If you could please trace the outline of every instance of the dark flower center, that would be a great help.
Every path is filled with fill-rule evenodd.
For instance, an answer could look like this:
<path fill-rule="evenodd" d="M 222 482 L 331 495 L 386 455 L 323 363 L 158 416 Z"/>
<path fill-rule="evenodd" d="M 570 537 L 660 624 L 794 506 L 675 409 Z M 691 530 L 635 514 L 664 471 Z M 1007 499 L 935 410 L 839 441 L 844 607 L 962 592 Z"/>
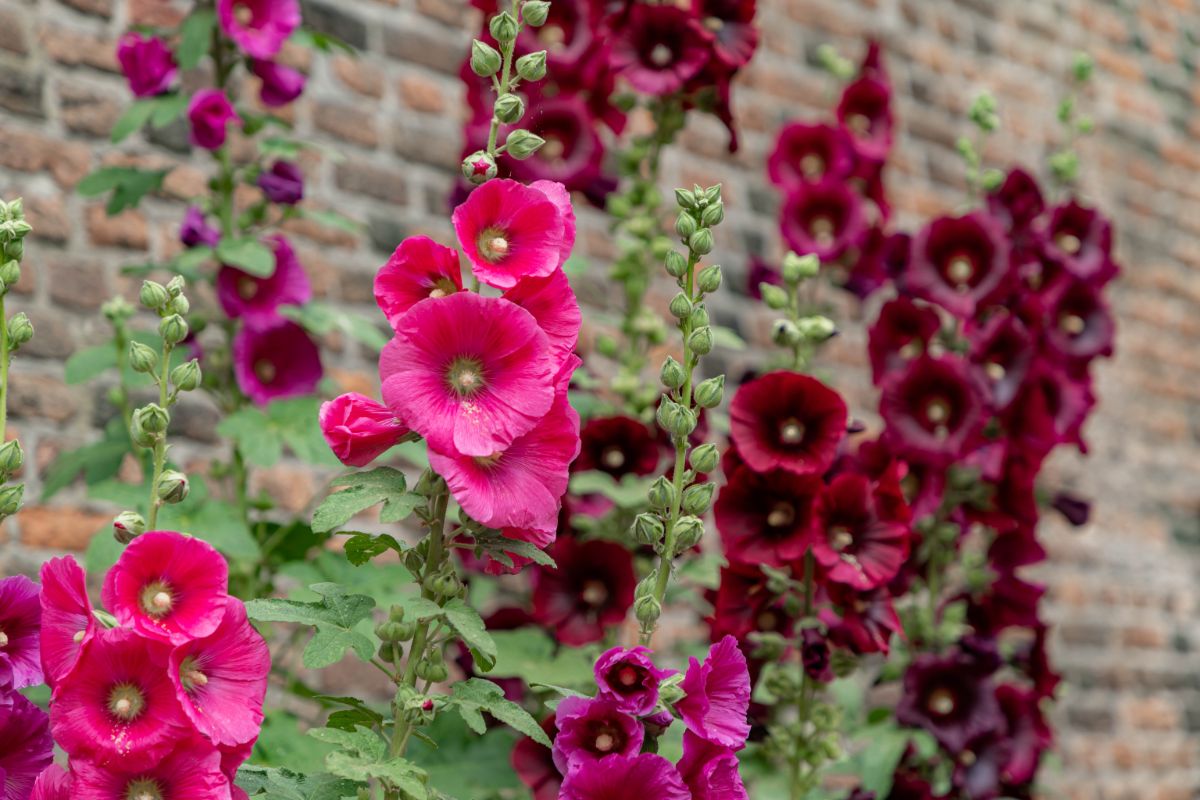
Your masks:
<path fill-rule="evenodd" d="M 939 717 L 945 717 L 953 714 L 957 707 L 957 699 L 954 693 L 950 689 L 943 687 L 939 687 L 930 692 L 927 698 L 926 705 L 929 712 Z"/>
<path fill-rule="evenodd" d="M 615 690 L 625 693 L 633 693 L 643 688 L 645 684 L 646 674 L 646 669 L 630 664 L 621 664 L 612 671 L 609 676 L 609 683 Z"/>
<path fill-rule="evenodd" d="M 148 778 L 140 778 L 130 782 L 127 786 L 123 800 L 163 800 L 163 794 L 156 780 Z"/>
<path fill-rule="evenodd" d="M 780 424 L 779 429 L 779 437 L 781 442 L 787 445 L 797 445 L 802 443 L 805 437 L 806 429 L 804 423 L 794 417 L 789 417 Z"/>
<path fill-rule="evenodd" d="M 504 230 L 494 227 L 489 227 L 484 229 L 478 237 L 477 244 L 480 254 L 488 261 L 494 263 L 501 261 L 510 253 L 511 244 Z"/>
<path fill-rule="evenodd" d="M 208 683 L 208 677 L 200 668 L 198 661 L 193 657 L 189 656 L 182 661 L 179 671 L 181 682 L 185 690 L 190 693 L 197 689 L 204 688 Z"/>
<path fill-rule="evenodd" d="M 244 300 L 248 300 L 252 299 L 257 295 L 260 285 L 252 276 L 244 275 L 238 278 L 236 289 L 239 296 Z"/>
<path fill-rule="evenodd" d="M 594 720 L 589 725 L 587 748 L 593 752 L 601 756 L 624 749 L 626 738 L 624 731 L 617 725 L 607 720 Z"/>
<path fill-rule="evenodd" d="M 482 364 L 479 359 L 466 356 L 461 356 L 452 360 L 446 372 L 446 379 L 452 390 L 461 397 L 466 398 L 472 397 L 484 387 L 484 377 Z"/>
<path fill-rule="evenodd" d="M 141 591 L 140 604 L 143 611 L 150 616 L 156 618 L 161 618 L 171 611 L 175 603 L 175 594 L 169 583 L 164 580 L 160 579 L 146 584 Z"/>
<path fill-rule="evenodd" d="M 1071 233 L 1063 231 L 1057 234 L 1055 238 L 1055 244 L 1061 251 L 1069 255 L 1075 255 L 1079 253 L 1082 247 L 1082 242 L 1079 237 Z"/>
<path fill-rule="evenodd" d="M 609 591 L 606 585 L 602 581 L 596 580 L 589 580 L 584 583 L 581 591 L 580 596 L 584 603 L 592 607 L 600 607 L 606 602 L 609 596 Z"/>
<path fill-rule="evenodd" d="M 769 527 L 773 529 L 779 529 L 789 527 L 795 521 L 796 515 L 795 507 L 792 503 L 784 501 L 777 501 L 768 513 L 766 520 Z"/>
<path fill-rule="evenodd" d="M 114 686 L 110 689 L 107 704 L 107 709 L 112 716 L 121 722 L 133 722 L 145 711 L 146 700 L 141 688 L 131 683 L 122 683 Z"/>
<path fill-rule="evenodd" d="M 268 385 L 273 383 L 278 375 L 278 371 L 275 364 L 268 359 L 264 358 L 256 361 L 254 365 L 254 373 L 261 383 Z"/>

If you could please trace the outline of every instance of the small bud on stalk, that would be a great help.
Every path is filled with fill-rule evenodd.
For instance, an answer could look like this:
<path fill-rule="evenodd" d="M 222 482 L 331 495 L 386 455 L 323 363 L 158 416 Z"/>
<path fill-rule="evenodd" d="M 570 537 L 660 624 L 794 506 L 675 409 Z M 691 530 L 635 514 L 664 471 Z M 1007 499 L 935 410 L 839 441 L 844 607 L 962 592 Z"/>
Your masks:
<path fill-rule="evenodd" d="M 23 498 L 24 484 L 12 484 L 0 488 L 0 520 L 14 514 L 19 510 Z"/>
<path fill-rule="evenodd" d="M 664 534 L 664 527 L 661 521 L 657 516 L 647 513 L 641 513 L 635 519 L 633 529 L 634 537 L 638 544 L 645 546 L 655 546 L 661 542 Z"/>
<path fill-rule="evenodd" d="M 489 29 L 492 36 L 499 42 L 503 44 L 507 44 L 515 40 L 518 34 L 519 28 L 517 21 L 512 15 L 506 11 L 498 14 L 490 21 Z"/>
<path fill-rule="evenodd" d="M 120 513 L 113 519 L 113 534 L 116 541 L 122 544 L 129 544 L 135 538 L 146 531 L 146 523 L 143 517 L 136 512 L 127 510 Z"/>
<path fill-rule="evenodd" d="M 19 312 L 7 321 L 7 331 L 10 350 L 14 350 L 27 343 L 33 338 L 34 330 L 32 323 L 24 312 Z"/>
<path fill-rule="evenodd" d="M 692 451 L 689 457 L 689 464 L 697 473 L 706 474 L 715 470 L 719 463 L 720 456 L 719 451 L 716 445 L 711 443 L 707 443 L 698 447 Z"/>
<path fill-rule="evenodd" d="M 0 474 L 5 475 L 5 480 L 11 475 L 19 470 L 23 464 L 24 457 L 20 442 L 14 439 L 7 442 L 0 446 Z"/>
<path fill-rule="evenodd" d="M 187 322 L 179 314 L 171 314 L 163 319 L 160 323 L 159 328 L 159 333 L 168 346 L 173 346 L 181 342 L 187 337 L 189 330 Z"/>
<path fill-rule="evenodd" d="M 505 143 L 505 149 L 508 154 L 519 160 L 526 160 L 545 144 L 545 139 L 521 128 L 511 132 L 508 136 Z"/>
<path fill-rule="evenodd" d="M 523 22 L 533 27 L 541 27 L 547 20 L 550 7 L 550 3 L 545 0 L 529 0 L 523 4 L 521 11 L 521 18 Z"/>
<path fill-rule="evenodd" d="M 538 81 L 545 77 L 547 69 L 547 51 L 543 50 L 527 54 L 516 60 L 516 71 L 521 78 L 527 81 Z"/>
<path fill-rule="evenodd" d="M 141 373 L 153 373 L 158 365 L 159 358 L 155 350 L 142 342 L 131 341 L 128 348 L 128 358 L 130 366 L 134 371 Z"/>
<path fill-rule="evenodd" d="M 174 470 L 168 470 L 163 472 L 158 481 L 156 488 L 156 493 L 159 499 L 165 503 L 170 504 L 179 503 L 187 497 L 189 489 L 188 479 L 184 474 Z"/>
<path fill-rule="evenodd" d="M 200 386 L 202 378 L 201 370 L 197 359 L 192 359 L 173 368 L 170 374 L 170 380 L 176 390 L 182 392 L 193 391 Z"/>
<path fill-rule="evenodd" d="M 139 298 L 143 306 L 152 310 L 157 310 L 163 308 L 170 299 L 167 289 L 159 283 L 149 280 L 144 281 L 140 291 Z"/>
<path fill-rule="evenodd" d="M 477 39 L 472 42 L 470 65 L 473 72 L 480 77 L 490 77 L 499 72 L 502 66 L 502 56 L 495 48 Z"/>

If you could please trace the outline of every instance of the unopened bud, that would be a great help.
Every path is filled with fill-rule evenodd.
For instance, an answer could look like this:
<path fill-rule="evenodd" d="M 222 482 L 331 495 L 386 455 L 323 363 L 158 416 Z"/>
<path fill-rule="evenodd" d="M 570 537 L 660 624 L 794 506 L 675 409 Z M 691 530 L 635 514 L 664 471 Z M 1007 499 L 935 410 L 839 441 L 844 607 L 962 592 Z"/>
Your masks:
<path fill-rule="evenodd" d="M 10 318 L 7 324 L 7 331 L 10 349 L 15 349 L 26 343 L 32 339 L 34 332 L 33 326 L 27 315 L 22 311 Z"/>
<path fill-rule="evenodd" d="M 387 640 L 382 640 L 381 636 L 381 644 L 377 652 L 378 658 L 386 663 L 396 663 L 403 655 L 404 649 L 399 643 Z"/>
<path fill-rule="evenodd" d="M 522 5 L 521 12 L 521 17 L 523 22 L 533 27 L 539 27 L 545 24 L 550 8 L 550 3 L 543 0 L 528 0 Z"/>
<path fill-rule="evenodd" d="M 111 322 L 123 321 L 128 319 L 134 315 L 135 311 L 134 307 L 120 295 L 107 301 L 101 306 L 101 310 L 104 317 Z"/>
<path fill-rule="evenodd" d="M 789 250 L 783 261 L 783 273 L 785 280 L 791 283 L 797 283 L 814 277 L 820 272 L 820 259 L 814 254 L 808 254 L 801 256 Z"/>
<path fill-rule="evenodd" d="M 711 443 L 707 443 L 700 446 L 691 451 L 689 458 L 689 463 L 692 469 L 698 473 L 705 474 L 712 472 L 718 466 L 720 454 L 717 445 Z"/>
<path fill-rule="evenodd" d="M 156 493 L 159 499 L 168 504 L 179 503 L 187 497 L 189 489 L 189 483 L 187 478 L 184 474 L 174 470 L 166 470 L 160 477 L 156 487 Z"/>
<path fill-rule="evenodd" d="M 525 160 L 538 151 L 546 143 L 543 138 L 523 129 L 518 129 L 513 131 L 507 136 L 505 144 L 506 152 L 511 156 L 519 160 Z"/>
<path fill-rule="evenodd" d="M 676 360 L 669 355 L 662 365 L 660 373 L 660 381 L 669 389 L 678 389 L 683 385 L 686 379 L 686 375 L 683 366 Z"/>
<path fill-rule="evenodd" d="M 702 228 L 689 235 L 688 246 L 692 252 L 700 255 L 704 255 L 712 251 L 713 245 L 713 236 L 710 229 Z"/>
<path fill-rule="evenodd" d="M 695 414 L 689 409 L 664 396 L 661 400 L 656 412 L 656 418 L 661 428 L 676 437 L 686 437 L 693 431 L 697 423 Z"/>
<path fill-rule="evenodd" d="M 24 484 L 13 484 L 0 487 L 0 519 L 10 516 L 19 510 L 23 498 Z"/>
<path fill-rule="evenodd" d="M 664 534 L 664 527 L 660 519 L 655 515 L 648 513 L 641 513 L 635 519 L 633 527 L 634 539 L 642 546 L 654 546 L 661 542 Z"/>
<path fill-rule="evenodd" d="M 10 475 L 18 471 L 23 466 L 23 452 L 19 441 L 14 439 L 7 442 L 0 446 L 0 473 L 6 476 Z"/>
<path fill-rule="evenodd" d="M 764 282 L 759 285 L 760 292 L 764 303 L 769 308 L 773 310 L 780 310 L 786 308 L 789 303 L 789 294 L 782 288 L 773 284 Z"/>
<path fill-rule="evenodd" d="M 668 510 L 673 504 L 676 493 L 674 485 L 664 476 L 659 476 L 652 484 L 648 493 L 648 497 L 651 507 L 661 510 Z"/>
<path fill-rule="evenodd" d="M 172 298 L 167 305 L 167 309 L 168 313 L 175 314 L 182 316 L 186 315 L 190 309 L 190 303 L 185 295 L 181 294 Z"/>
<path fill-rule="evenodd" d="M 505 11 L 492 18 L 489 25 L 489 30 L 492 36 L 500 43 L 505 44 L 512 42 L 516 39 L 518 32 L 518 24 L 516 20 L 512 15 Z"/>
<path fill-rule="evenodd" d="M 710 325 L 709 315 L 705 305 L 702 303 L 696 305 L 689 317 L 689 324 L 693 330 Z"/>
<path fill-rule="evenodd" d="M 517 122 L 525 113 L 525 104 L 518 95 L 510 93 L 501 96 L 495 101 L 493 110 L 495 117 L 503 123 L 510 124 Z"/>
<path fill-rule="evenodd" d="M 155 310 L 164 307 L 170 298 L 166 287 L 154 281 L 149 280 L 145 280 L 142 285 L 139 295 L 140 302 L 147 308 Z"/>
<path fill-rule="evenodd" d="M 153 373 L 158 365 L 158 356 L 154 349 L 144 343 L 136 341 L 131 341 L 128 348 L 128 357 L 131 368 L 135 371 L 141 373 Z"/>
<path fill-rule="evenodd" d="M 165 287 L 170 297 L 175 298 L 181 295 L 186 287 L 186 282 L 182 276 L 176 275 L 169 280 Z"/>
<path fill-rule="evenodd" d="M 673 277 L 679 278 L 686 274 L 687 268 L 687 261 L 684 255 L 672 249 L 665 257 L 664 262 L 667 273 Z"/>
<path fill-rule="evenodd" d="M 747 638 L 753 646 L 752 657 L 756 659 L 761 659 L 768 662 L 773 662 L 779 660 L 787 649 L 787 640 L 780 633 L 772 631 L 771 632 L 755 631 L 749 634 Z"/>
<path fill-rule="evenodd" d="M 695 211 L 699 209 L 699 205 L 695 193 L 689 190 L 677 187 L 674 191 L 677 204 L 683 209 Z"/>
<path fill-rule="evenodd" d="M 683 211 L 678 216 L 676 222 L 675 229 L 681 240 L 688 241 L 697 230 L 697 223 L 694 217 L 688 211 Z"/>
<path fill-rule="evenodd" d="M 527 54 L 517 59 L 515 66 L 519 76 L 526 81 L 538 81 L 545 77 L 547 69 L 547 51 L 542 50 Z"/>
<path fill-rule="evenodd" d="M 824 342 L 836 334 L 836 324 L 826 316 L 816 315 L 799 320 L 798 329 L 802 337 L 813 342 Z"/>
<path fill-rule="evenodd" d="M 375 628 L 375 634 L 382 642 L 390 644 L 406 641 L 399 636 L 403 631 L 403 623 L 389 620 L 379 624 Z"/>
<path fill-rule="evenodd" d="M 169 346 L 173 346 L 184 340 L 187 336 L 189 331 L 187 321 L 177 314 L 171 314 L 160 321 L 159 328 L 159 333 L 163 339 Z"/>
<path fill-rule="evenodd" d="M 477 39 L 472 41 L 470 64 L 472 71 L 480 77 L 490 77 L 499 72 L 502 66 L 502 56 L 495 48 Z"/>
<path fill-rule="evenodd" d="M 799 330 L 795 324 L 789 320 L 781 319 L 774 323 L 772 331 L 772 340 L 778 345 L 788 347 L 792 347 L 798 344 L 803 340 Z"/>
<path fill-rule="evenodd" d="M 682 516 L 674 525 L 675 541 L 675 556 L 679 556 L 695 547 L 702 539 L 704 532 L 703 522 L 697 516 Z"/>
<path fill-rule="evenodd" d="M 198 360 L 192 359 L 173 368 L 170 374 L 170 379 L 176 390 L 183 392 L 193 391 L 199 387 L 201 383 L 202 375 Z"/>
<path fill-rule="evenodd" d="M 662 608 L 660 603 L 654 596 L 645 596 L 636 601 L 635 606 L 635 615 L 639 622 L 646 628 L 652 627 L 660 617 L 662 612 Z"/>
<path fill-rule="evenodd" d="M 21 274 L 19 261 L 11 260 L 6 260 L 0 267 L 0 281 L 6 289 L 15 285 L 19 282 Z"/>
<path fill-rule="evenodd" d="M 701 483 L 689 487 L 684 491 L 682 499 L 682 508 L 686 513 L 698 516 L 702 515 L 709 510 L 715 489 L 715 485 L 711 483 Z"/>
<path fill-rule="evenodd" d="M 692 303 L 684 292 L 678 292 L 669 304 L 669 309 L 673 316 L 679 319 L 684 319 L 690 316 L 692 309 Z"/>
<path fill-rule="evenodd" d="M 715 408 L 721 404 L 723 397 L 725 378 L 723 374 L 700 382 L 696 387 L 694 393 L 694 398 L 697 405 L 707 409 Z"/>
<path fill-rule="evenodd" d="M 714 344 L 714 338 L 712 330 L 708 325 L 695 330 L 689 335 L 688 344 L 692 351 L 699 355 L 705 355 L 712 351 Z"/>
<path fill-rule="evenodd" d="M 143 517 L 136 512 L 127 510 L 120 513 L 113 519 L 113 533 L 115 540 L 122 544 L 129 544 L 135 538 L 145 532 L 147 526 Z"/>
<path fill-rule="evenodd" d="M 3 246 L 3 257 L 6 259 L 20 261 L 24 255 L 24 245 L 22 239 L 17 238 L 5 242 Z"/>
<path fill-rule="evenodd" d="M 152 403 L 135 410 L 133 416 L 135 422 L 146 431 L 156 434 L 166 432 L 170 419 L 168 412 L 156 403 Z"/>
<path fill-rule="evenodd" d="M 701 224 L 705 227 L 713 227 L 718 225 L 724 220 L 724 206 L 722 202 L 717 202 L 706 205 L 701 214 Z"/>
<path fill-rule="evenodd" d="M 436 661 L 426 658 L 417 663 L 416 674 L 423 680 L 433 683 L 439 683 L 446 680 L 448 676 L 448 670 L 444 662 L 440 661 Z"/>
<path fill-rule="evenodd" d="M 702 270 L 698 275 L 697 282 L 699 290 L 707 294 L 717 291 L 720 287 L 722 282 L 722 271 L 720 265 L 712 265 Z"/>
<path fill-rule="evenodd" d="M 494 158 L 481 150 L 471 154 L 464 159 L 461 166 L 462 173 L 467 180 L 474 184 L 479 185 L 495 177 L 499 171 Z"/>

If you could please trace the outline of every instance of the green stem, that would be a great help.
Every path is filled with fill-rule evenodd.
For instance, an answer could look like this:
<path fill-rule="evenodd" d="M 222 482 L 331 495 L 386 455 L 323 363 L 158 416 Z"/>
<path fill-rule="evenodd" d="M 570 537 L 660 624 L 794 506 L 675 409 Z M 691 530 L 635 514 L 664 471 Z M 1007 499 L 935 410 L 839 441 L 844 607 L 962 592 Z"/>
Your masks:
<path fill-rule="evenodd" d="M 5 439 L 7 419 L 7 403 L 9 379 L 9 367 L 11 358 L 9 347 L 4 295 L 0 295 L 0 443 L 3 443 Z"/>
<path fill-rule="evenodd" d="M 156 439 L 153 454 L 153 474 L 150 486 L 149 512 L 147 522 L 147 530 L 156 530 L 157 516 L 163 501 L 158 497 L 158 483 L 165 468 L 167 444 L 167 431 L 164 430 Z M 170 405 L 168 393 L 171 347 L 164 338 L 160 360 L 160 371 L 156 378 L 159 390 L 159 407 L 167 411 Z"/>
<path fill-rule="evenodd" d="M 803 658 L 801 654 L 800 668 L 801 678 L 800 695 L 798 701 L 798 732 L 792 757 L 790 795 L 793 800 L 800 800 L 807 792 L 807 779 L 803 777 L 804 756 L 808 739 L 809 720 L 816 688 L 804 666 Z M 814 579 L 815 560 L 811 549 L 805 554 L 804 565 L 804 615 L 805 621 L 812 616 L 814 608 L 815 583 Z M 802 641 L 796 649 L 802 653 Z"/>
<path fill-rule="evenodd" d="M 515 46 L 515 39 L 507 43 L 501 43 L 502 63 L 501 75 L 497 89 L 497 100 L 510 92 L 511 84 L 511 76 Z M 498 154 L 497 144 L 500 121 L 493 113 L 490 123 L 490 127 L 486 153 L 493 158 Z M 519 13 L 517 0 L 513 0 L 511 13 L 514 18 L 519 20 Z"/>

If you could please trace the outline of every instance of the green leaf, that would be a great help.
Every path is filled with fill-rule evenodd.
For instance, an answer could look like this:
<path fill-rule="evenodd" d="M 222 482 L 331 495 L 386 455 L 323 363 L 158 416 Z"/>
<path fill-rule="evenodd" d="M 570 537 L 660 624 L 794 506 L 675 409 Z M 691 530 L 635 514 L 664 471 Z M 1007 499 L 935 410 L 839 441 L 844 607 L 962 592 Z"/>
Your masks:
<path fill-rule="evenodd" d="M 156 101 L 152 99 L 141 99 L 135 101 L 121 116 L 114 125 L 111 134 L 111 142 L 119 143 L 144 126 L 149 120 L 156 110 Z"/>
<path fill-rule="evenodd" d="M 385 503 L 383 512 L 388 515 L 389 521 L 399 521 L 418 504 L 406 490 L 406 482 L 403 473 L 389 467 L 379 467 L 372 470 L 343 476 L 333 482 L 333 487 L 349 485 L 347 489 L 330 494 L 317 508 L 313 517 L 313 530 L 317 532 L 327 532 L 343 525 L 358 513 L 381 502 Z"/>
<path fill-rule="evenodd" d="M 484 672 L 490 671 L 495 664 L 497 656 L 496 644 L 487 630 L 484 622 L 478 613 L 460 599 L 456 598 L 448 602 L 442 608 L 445 619 L 469 648 L 477 668 Z"/>
<path fill-rule="evenodd" d="M 875 792 L 877 796 L 886 797 L 891 791 L 895 770 L 907 748 L 910 738 L 907 732 L 889 726 L 876 733 L 871 734 L 869 746 L 861 754 L 861 772 L 862 786 L 865 790 Z"/>
<path fill-rule="evenodd" d="M 152 127 L 159 129 L 165 127 L 181 116 L 188 106 L 189 100 L 188 96 L 181 93 L 173 93 L 156 98 L 153 109 L 153 113 L 150 120 Z"/>
<path fill-rule="evenodd" d="M 593 653 L 583 648 L 557 648 L 555 643 L 545 632 L 531 628 L 509 631 L 496 631 L 491 633 L 498 654 L 496 663 L 489 674 L 493 677 L 520 677 L 528 681 L 571 688 L 595 685 L 592 669 Z"/>
<path fill-rule="evenodd" d="M 117 355 L 114 345 L 109 343 L 84 348 L 77 351 L 68 358 L 64 366 L 64 379 L 67 384 L 74 385 L 86 382 L 117 366 Z"/>
<path fill-rule="evenodd" d="M 327 53 L 338 51 L 354 54 L 354 48 L 340 39 L 329 34 L 306 27 L 300 27 L 291 35 L 291 40 L 302 47 L 306 47 Z"/>
<path fill-rule="evenodd" d="M 311 464 L 336 467 L 341 465 L 325 440 L 317 421 L 321 402 L 318 397 L 307 396 L 274 401 L 267 408 L 267 416 L 290 450 L 300 459 Z"/>
<path fill-rule="evenodd" d="M 303 665 L 309 669 L 322 669 L 342 660 L 347 649 L 353 649 L 362 661 L 369 661 L 374 653 L 375 647 L 371 640 L 359 632 L 325 626 L 318 628 L 303 652 L 302 659 Z"/>
<path fill-rule="evenodd" d="M 510 763 L 510 756 L 516 737 L 510 729 L 497 727 L 480 736 L 469 730 L 457 714 L 441 714 L 428 726 L 423 729 L 437 745 L 415 740 L 410 743 L 407 755 L 426 770 L 431 785 L 453 797 L 471 800 L 504 796 L 521 796 L 515 791 L 522 787 Z M 496 791 L 510 790 L 501 795 Z"/>
<path fill-rule="evenodd" d="M 82 196 L 88 197 L 97 196 L 111 190 L 112 194 L 106 207 L 108 215 L 113 216 L 128 208 L 135 207 L 145 195 L 160 188 L 168 170 L 142 170 L 131 167 L 103 167 L 90 174 L 80 181 L 76 189 Z"/>
<path fill-rule="evenodd" d="M 307 775 L 285 768 L 266 768 L 255 766 L 244 766 L 239 770 L 237 783 L 251 797 L 262 797 L 266 800 L 342 800 L 355 795 L 356 785 L 350 781 L 327 775 Z"/>
<path fill-rule="evenodd" d="M 275 258 L 272 249 L 255 238 L 248 237 L 237 239 L 224 239 L 218 244 L 215 254 L 218 260 L 224 264 L 236 267 L 256 277 L 268 277 L 273 274 L 275 267 Z"/>
<path fill-rule="evenodd" d="M 216 20 L 214 12 L 209 9 L 198 9 L 188 16 L 183 22 L 180 28 L 180 40 L 176 54 L 176 59 L 180 67 L 185 70 L 194 69 L 208 50 Z"/>
<path fill-rule="evenodd" d="M 418 595 L 404 595 L 395 605 L 403 607 L 407 619 L 419 622 L 430 620 L 442 616 L 444 610 L 433 601 Z"/>
<path fill-rule="evenodd" d="M 506 699 L 500 686 L 480 678 L 473 678 L 453 684 L 451 703 L 457 708 L 467 725 L 481 735 L 487 731 L 480 712 L 486 711 L 499 720 L 547 747 L 551 747 L 552 743 L 537 721 L 521 706 Z"/>
<path fill-rule="evenodd" d="M 306 668 L 323 668 L 343 659 L 346 649 L 352 649 L 365 662 L 374 655 L 374 641 L 354 628 L 369 616 L 376 603 L 370 596 L 349 593 L 340 585 L 330 583 L 314 584 L 310 589 L 321 597 L 320 602 L 305 602 L 272 598 L 247 601 L 247 613 L 250 618 L 258 621 L 299 623 L 315 627 L 316 631 L 304 652 L 303 660 Z"/>
<path fill-rule="evenodd" d="M 244 408 L 229 415 L 219 423 L 216 430 L 218 434 L 231 440 L 249 463 L 262 467 L 269 467 L 277 463 L 282 454 L 283 442 L 280 432 L 271 424 L 265 412 L 258 408 Z"/>
<path fill-rule="evenodd" d="M 123 458 L 132 449 L 128 438 L 109 438 L 105 439 L 62 454 L 52 463 L 43 479 L 41 498 L 43 502 L 68 486 L 82 473 L 90 484 L 116 476 Z"/>
<path fill-rule="evenodd" d="M 360 223 L 335 211 L 318 209 L 301 208 L 300 212 L 302 216 L 324 226 L 340 230 L 357 235 L 363 231 L 364 226 Z"/>
<path fill-rule="evenodd" d="M 402 555 L 408 549 L 389 534 L 377 534 L 359 532 L 351 535 L 344 545 L 344 551 L 348 561 L 355 566 L 362 566 L 374 558 L 390 550 Z"/>
<path fill-rule="evenodd" d="M 569 491 L 574 494 L 598 494 L 610 500 L 621 509 L 640 509 L 647 504 L 647 497 L 650 486 L 653 482 L 653 478 L 645 478 L 634 475 L 626 475 L 619 483 L 606 473 L 592 470 L 572 474 Z"/>
<path fill-rule="evenodd" d="M 735 331 L 729 327 L 718 325 L 711 325 L 715 345 L 721 347 L 737 351 L 745 351 L 748 345 L 745 340 Z"/>
<path fill-rule="evenodd" d="M 131 173 L 137 172 L 135 168 L 123 167 L 102 167 L 83 178 L 76 187 L 76 191 L 82 196 L 87 197 L 97 196 L 115 188 L 128 178 Z"/>

